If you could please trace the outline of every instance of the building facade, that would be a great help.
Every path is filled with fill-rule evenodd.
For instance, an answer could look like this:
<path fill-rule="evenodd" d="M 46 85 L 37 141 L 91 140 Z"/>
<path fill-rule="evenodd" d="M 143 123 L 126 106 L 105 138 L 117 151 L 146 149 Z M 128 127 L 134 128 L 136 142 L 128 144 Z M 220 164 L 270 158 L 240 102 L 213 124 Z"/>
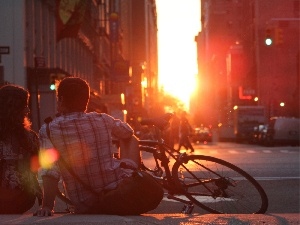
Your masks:
<path fill-rule="evenodd" d="M 133 110 L 133 97 L 138 103 L 138 109 L 147 111 L 151 102 L 148 92 L 156 93 L 157 89 L 157 37 L 156 8 L 154 0 L 144 0 L 140 1 L 134 0 L 123 1 L 117 0 L 80 0 L 76 1 L 30 0 L 14 0 L 8 1 L 0 0 L 0 17 L 2 22 L 0 26 L 0 45 L 1 49 L 0 74 L 0 83 L 11 83 L 23 86 L 29 89 L 30 93 L 31 118 L 34 130 L 38 130 L 46 117 L 56 114 L 56 104 L 55 91 L 49 88 L 51 84 L 55 84 L 65 77 L 70 76 L 80 77 L 87 80 L 91 88 L 91 96 L 88 111 L 106 112 L 121 119 L 126 121 L 126 114 Z"/>
<path fill-rule="evenodd" d="M 272 116 L 290 116 L 299 117 L 299 6 L 299 0 L 290 0 L 284 1 L 274 0 L 201 0 L 201 16 L 202 30 L 196 37 L 198 47 L 199 83 L 200 88 L 198 93 L 199 99 L 195 110 L 200 123 L 219 124 L 227 124 L 232 125 L 233 107 L 237 105 L 260 105 L 266 108 L 266 119 Z M 272 32 L 273 45 L 269 46 L 265 45 L 266 33 L 269 28 Z M 283 40 L 278 41 L 278 31 L 280 29 Z"/>
<path fill-rule="evenodd" d="M 267 117 L 277 116 L 299 117 L 299 77 L 300 71 L 299 67 L 300 37 L 300 1 L 296 0 L 280 1 L 281 0 L 269 1 L 256 1 L 257 27 L 256 25 L 257 45 L 257 76 L 258 80 L 257 84 L 259 100 L 259 104 L 264 105 L 267 110 Z M 271 31 L 271 38 L 273 43 L 269 46 L 264 43 L 267 34 L 266 33 L 269 28 Z"/>

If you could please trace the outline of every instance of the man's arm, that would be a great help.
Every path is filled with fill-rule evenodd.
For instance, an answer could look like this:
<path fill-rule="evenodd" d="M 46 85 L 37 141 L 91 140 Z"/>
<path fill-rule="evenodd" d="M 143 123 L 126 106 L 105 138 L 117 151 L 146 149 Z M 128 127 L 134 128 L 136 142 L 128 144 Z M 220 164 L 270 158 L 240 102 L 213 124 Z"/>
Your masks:
<path fill-rule="evenodd" d="M 58 184 L 58 180 L 52 177 L 48 176 L 44 176 L 42 177 L 43 183 L 43 195 L 42 208 L 39 209 L 32 215 L 37 216 L 52 216 L 54 211 L 55 197 L 57 192 Z"/>
<path fill-rule="evenodd" d="M 40 168 L 39 172 L 41 177 L 42 177 L 43 183 L 43 196 L 42 207 L 36 211 L 33 215 L 36 216 L 51 216 L 53 215 L 54 203 L 58 187 L 58 183 L 60 176 L 60 172 L 57 163 L 55 162 L 50 169 Z M 41 128 L 39 132 L 39 134 L 40 148 L 44 150 L 47 149 L 53 149 L 53 146 L 46 133 L 46 128 L 45 123 Z"/>
<path fill-rule="evenodd" d="M 130 138 L 124 139 L 120 139 L 120 158 L 123 159 L 130 159 L 134 161 L 139 167 L 141 163 L 141 158 L 139 149 L 139 145 L 138 140 L 136 136 L 131 136 Z"/>

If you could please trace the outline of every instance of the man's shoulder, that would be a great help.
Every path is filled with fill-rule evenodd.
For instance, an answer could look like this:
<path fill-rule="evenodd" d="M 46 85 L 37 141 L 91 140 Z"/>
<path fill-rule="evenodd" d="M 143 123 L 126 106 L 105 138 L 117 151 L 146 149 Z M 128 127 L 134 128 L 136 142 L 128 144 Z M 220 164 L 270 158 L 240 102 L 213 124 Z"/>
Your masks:
<path fill-rule="evenodd" d="M 103 113 L 99 113 L 94 111 L 90 112 L 85 113 L 85 115 L 90 116 L 100 116 L 101 117 Z"/>
<path fill-rule="evenodd" d="M 85 113 L 77 113 L 79 114 L 74 113 L 63 115 L 58 115 L 54 117 L 48 117 L 44 119 L 44 123 L 43 126 L 46 126 L 46 124 L 51 124 L 50 126 L 54 124 L 59 123 L 63 121 L 67 121 L 72 120 L 74 119 L 79 120 L 83 119 L 84 120 L 88 118 L 93 119 L 97 119 L 101 118 L 103 121 L 103 119 L 106 121 L 113 121 L 114 119 L 113 117 L 109 115 L 104 113 L 92 112 L 87 112 Z"/>
<path fill-rule="evenodd" d="M 108 114 L 104 113 L 92 112 L 88 112 L 90 113 L 85 114 L 92 117 L 96 117 L 97 119 L 97 117 L 105 120 L 115 120 L 115 118 Z"/>

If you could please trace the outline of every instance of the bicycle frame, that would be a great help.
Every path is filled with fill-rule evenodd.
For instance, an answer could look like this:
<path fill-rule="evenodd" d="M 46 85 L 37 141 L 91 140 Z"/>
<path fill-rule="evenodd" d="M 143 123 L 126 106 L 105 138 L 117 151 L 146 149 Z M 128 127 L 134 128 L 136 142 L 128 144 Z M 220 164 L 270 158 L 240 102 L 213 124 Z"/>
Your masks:
<path fill-rule="evenodd" d="M 166 190 L 168 190 L 168 198 L 184 203 L 191 207 L 194 206 L 192 202 L 181 199 L 174 196 L 175 194 L 186 195 L 182 187 L 174 184 L 172 175 L 169 163 L 170 161 L 167 154 L 171 157 L 176 161 L 181 159 L 188 154 L 185 152 L 181 153 L 173 148 L 167 144 L 165 142 L 161 136 L 161 130 L 154 126 L 156 137 L 157 140 L 139 140 L 140 150 L 152 153 L 155 161 L 156 165 L 155 169 L 151 169 L 142 164 L 142 169 L 146 170 L 153 173 L 155 175 L 154 178 L 159 181 Z M 190 173 L 198 182 L 187 185 L 189 187 L 202 185 L 210 194 L 210 195 L 202 193 L 197 193 L 198 196 L 209 196 L 215 198 L 219 197 L 205 184 L 215 182 L 220 179 L 212 179 L 200 180 L 192 172 Z M 221 178 L 218 174 L 206 167 L 197 163 L 199 165 L 209 171 L 213 173 Z M 184 164 L 180 164 L 185 168 L 188 172 L 188 168 L 185 167 Z M 159 166 L 158 160 L 162 161 L 161 162 L 161 166 Z M 163 173 L 165 171 L 165 177 L 161 177 Z M 176 156 L 173 152 L 177 152 Z M 161 168 L 163 166 L 164 171 Z"/>
<path fill-rule="evenodd" d="M 143 163 L 142 169 L 152 172 L 154 174 L 154 178 L 159 181 L 166 190 L 168 190 L 168 194 L 167 197 L 169 198 L 186 204 L 184 207 L 184 213 L 190 213 L 193 208 L 193 202 L 189 201 L 175 197 L 174 195 L 177 194 L 185 195 L 185 194 L 182 188 L 174 184 L 173 179 L 169 165 L 170 161 L 167 154 L 173 158 L 176 161 L 181 157 L 187 153 L 181 153 L 165 143 L 165 142 L 161 136 L 161 130 L 153 125 L 157 137 L 156 140 L 139 140 L 140 150 L 152 153 L 156 164 L 156 168 L 154 169 L 147 168 Z M 163 173 L 165 171 L 165 176 L 161 177 Z M 161 166 L 159 166 L 158 159 L 161 163 Z M 161 168 L 162 166 L 165 170 L 163 171 Z M 176 155 L 172 152 L 179 153 Z"/>
<path fill-rule="evenodd" d="M 214 213 L 262 213 L 266 212 L 268 205 L 268 199 L 266 193 L 258 182 L 249 174 L 240 168 L 226 161 L 210 156 L 190 154 L 186 152 L 181 153 L 170 146 L 162 139 L 162 131 L 168 126 L 170 115 L 167 114 L 159 118 L 147 119 L 141 122 L 142 125 L 152 126 L 154 132 L 155 140 L 139 140 L 140 151 L 150 152 L 153 156 L 156 164 L 155 168 L 151 169 L 142 164 L 142 169 L 151 172 L 154 178 L 161 182 L 162 187 L 168 191 L 168 198 L 184 203 L 183 213 L 191 213 L 194 204 L 205 210 Z M 203 196 L 210 197 L 209 201 L 203 201 L 196 196 Z M 175 160 L 174 164 L 169 166 L 171 157 Z"/>

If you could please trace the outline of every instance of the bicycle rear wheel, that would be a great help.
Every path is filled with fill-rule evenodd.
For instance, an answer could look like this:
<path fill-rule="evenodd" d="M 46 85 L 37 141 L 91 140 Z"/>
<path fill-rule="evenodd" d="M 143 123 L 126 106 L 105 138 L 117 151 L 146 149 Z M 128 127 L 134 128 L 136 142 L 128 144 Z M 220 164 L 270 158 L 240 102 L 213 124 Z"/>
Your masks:
<path fill-rule="evenodd" d="M 265 213 L 268 207 L 268 199 L 264 190 L 256 180 L 249 174 L 238 167 L 230 163 L 223 160 L 208 156 L 198 155 L 185 155 L 173 164 L 172 173 L 175 184 L 181 186 L 183 190 L 182 191 L 194 204 L 212 213 L 241 214 L 256 214 Z"/>

